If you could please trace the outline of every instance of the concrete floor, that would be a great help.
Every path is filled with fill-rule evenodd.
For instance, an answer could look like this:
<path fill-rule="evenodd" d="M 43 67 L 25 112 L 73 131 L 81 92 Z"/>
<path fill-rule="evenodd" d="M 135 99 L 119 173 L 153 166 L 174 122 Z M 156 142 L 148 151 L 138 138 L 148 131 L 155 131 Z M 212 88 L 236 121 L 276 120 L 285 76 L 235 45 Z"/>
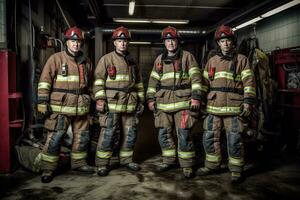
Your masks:
<path fill-rule="evenodd" d="M 286 199 L 300 199 L 300 161 L 296 158 L 277 158 L 267 161 L 262 165 L 255 167 L 248 165 L 246 171 L 247 179 L 239 185 L 235 186 L 230 184 L 230 174 L 226 172 L 216 175 L 212 175 L 204 177 L 198 177 L 188 180 L 184 179 L 180 169 L 175 169 L 168 172 L 160 173 L 154 172 L 154 163 L 161 162 L 158 156 L 145 160 L 141 165 L 144 168 L 138 173 L 127 172 L 124 168 L 119 168 L 111 171 L 109 176 L 105 177 L 100 177 L 96 174 L 83 176 L 71 171 L 69 171 L 54 178 L 53 182 L 46 184 L 40 183 L 40 176 L 21 170 L 11 175 L 4 176 L 0 176 L 2 198 L 7 200 L 14 199 L 50 200 L 59 199 L 114 199 L 118 200 L 145 199 L 198 199 L 202 200 L 219 199 L 236 199 L 240 200 L 263 199 L 281 200 Z"/>

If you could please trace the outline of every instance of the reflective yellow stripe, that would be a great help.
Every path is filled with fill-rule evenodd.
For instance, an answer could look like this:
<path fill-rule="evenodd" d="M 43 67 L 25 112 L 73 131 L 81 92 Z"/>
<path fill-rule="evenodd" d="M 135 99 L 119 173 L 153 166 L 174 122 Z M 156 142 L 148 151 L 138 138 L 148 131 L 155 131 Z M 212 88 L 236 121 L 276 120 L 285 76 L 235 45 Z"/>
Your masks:
<path fill-rule="evenodd" d="M 100 97 L 105 97 L 106 96 L 105 91 L 106 90 L 99 90 L 99 91 L 95 93 L 95 98 Z"/>
<path fill-rule="evenodd" d="M 94 83 L 95 86 L 100 86 L 104 85 L 105 81 L 102 79 L 96 79 L 96 81 Z"/>
<path fill-rule="evenodd" d="M 246 69 L 248 70 L 243 70 L 241 73 L 242 80 L 243 80 L 248 77 L 251 76 L 253 76 L 254 75 L 252 70 L 250 69 Z"/>
<path fill-rule="evenodd" d="M 87 157 L 87 153 L 85 152 L 72 152 L 71 155 L 72 159 L 78 160 L 83 159 L 85 159 Z"/>
<path fill-rule="evenodd" d="M 144 92 L 138 92 L 138 97 L 140 98 L 144 98 Z"/>
<path fill-rule="evenodd" d="M 244 93 L 248 93 L 252 94 L 256 96 L 256 89 L 254 87 L 248 86 L 246 87 L 244 87 Z"/>
<path fill-rule="evenodd" d="M 43 153 L 42 153 L 41 157 L 42 155 L 42 159 L 43 161 L 52 162 L 58 162 L 59 158 L 59 156 L 55 156 L 47 155 Z"/>
<path fill-rule="evenodd" d="M 163 74 L 162 79 L 161 77 L 161 81 L 164 80 L 169 79 L 173 79 L 175 77 L 177 80 L 180 76 L 180 73 L 168 72 L 170 73 L 167 73 Z"/>
<path fill-rule="evenodd" d="M 222 72 L 216 72 L 214 76 L 214 79 L 224 78 L 226 79 L 233 80 L 233 73 L 224 71 L 220 71 Z M 235 80 L 239 81 L 241 80 L 241 76 L 240 75 L 236 75 L 236 76 Z"/>
<path fill-rule="evenodd" d="M 155 79 L 158 80 L 160 80 L 160 77 L 158 73 L 154 71 L 152 71 L 150 76 Z"/>
<path fill-rule="evenodd" d="M 162 156 L 165 157 L 175 157 L 176 155 L 176 150 L 174 149 L 171 149 L 167 150 L 162 150 Z"/>
<path fill-rule="evenodd" d="M 179 109 L 182 109 L 189 108 L 189 101 L 182 101 L 184 102 L 179 102 L 167 104 L 158 103 L 157 106 L 157 108 L 161 110 L 168 111 Z"/>
<path fill-rule="evenodd" d="M 121 149 L 120 153 L 120 157 L 129 157 L 133 155 L 133 151 L 122 151 Z"/>
<path fill-rule="evenodd" d="M 195 157 L 195 153 L 193 150 L 192 152 L 188 152 L 178 151 L 178 157 L 182 159 L 189 159 Z"/>
<path fill-rule="evenodd" d="M 203 71 L 203 77 L 208 80 L 208 72 L 207 71 Z"/>
<path fill-rule="evenodd" d="M 206 160 L 210 162 L 220 162 L 221 160 L 221 155 L 218 155 L 206 154 Z"/>
<path fill-rule="evenodd" d="M 89 112 L 89 106 L 85 107 L 78 107 L 64 106 L 54 105 L 50 105 L 52 110 L 52 111 L 57 112 L 67 113 L 72 114 L 85 114 Z"/>
<path fill-rule="evenodd" d="M 208 91 L 208 86 L 202 85 L 201 86 L 200 90 L 206 92 Z"/>
<path fill-rule="evenodd" d="M 79 76 L 77 75 L 71 75 L 67 76 L 57 75 L 56 80 L 56 82 L 79 82 Z"/>
<path fill-rule="evenodd" d="M 43 89 L 50 90 L 51 88 L 51 84 L 47 82 L 39 82 L 38 85 L 38 89 Z"/>
<path fill-rule="evenodd" d="M 45 104 L 38 104 L 37 107 L 38 105 L 38 109 L 43 110 L 45 109 L 46 111 L 47 105 Z"/>
<path fill-rule="evenodd" d="M 110 77 L 108 76 L 106 81 L 109 82 L 111 82 L 118 81 L 116 82 L 121 81 L 129 81 L 129 75 L 125 74 L 117 74 L 115 78 L 116 79 L 110 79 Z"/>
<path fill-rule="evenodd" d="M 200 74 L 201 72 L 198 66 L 197 66 L 190 68 L 188 74 L 189 72 L 189 76 L 191 76 L 195 74 Z"/>
<path fill-rule="evenodd" d="M 240 107 L 221 107 L 207 106 L 206 108 L 207 112 L 217 114 L 235 114 L 240 113 Z"/>
<path fill-rule="evenodd" d="M 108 106 L 110 111 L 126 112 L 131 112 L 135 111 L 136 105 L 124 105 L 110 104 L 109 102 Z"/>
<path fill-rule="evenodd" d="M 156 88 L 150 87 L 148 87 L 147 92 L 148 93 L 156 93 Z"/>
<path fill-rule="evenodd" d="M 192 85 L 192 90 L 201 90 L 202 86 L 200 85 L 202 84 L 194 83 Z"/>
<path fill-rule="evenodd" d="M 142 82 L 140 83 L 135 84 L 135 88 L 142 89 L 144 89 L 143 84 Z"/>
<path fill-rule="evenodd" d="M 244 159 L 242 158 L 234 158 L 229 156 L 229 163 L 233 165 L 240 166 L 244 166 L 245 162 L 244 164 Z"/>
<path fill-rule="evenodd" d="M 96 154 L 98 158 L 103 159 L 107 159 L 112 157 L 112 152 L 110 151 L 97 151 Z"/>

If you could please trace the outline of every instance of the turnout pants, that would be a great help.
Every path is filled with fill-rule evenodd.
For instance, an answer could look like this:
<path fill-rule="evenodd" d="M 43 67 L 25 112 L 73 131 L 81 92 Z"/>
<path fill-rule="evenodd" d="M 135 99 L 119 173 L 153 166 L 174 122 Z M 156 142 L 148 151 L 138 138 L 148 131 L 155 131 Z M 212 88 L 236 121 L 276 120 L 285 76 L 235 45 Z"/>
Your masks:
<path fill-rule="evenodd" d="M 158 138 L 159 142 L 162 152 L 163 163 L 170 164 L 175 164 L 176 160 L 176 154 L 178 154 L 179 163 L 181 167 L 192 167 L 194 164 L 195 153 L 194 146 L 192 138 L 191 129 L 193 127 L 197 120 L 198 113 L 195 113 L 188 110 L 184 110 L 176 112 L 171 113 L 167 113 L 160 110 L 154 113 L 155 119 L 155 127 L 159 129 Z M 175 127 L 178 140 L 177 151 L 173 136 L 173 131 Z"/>
<path fill-rule="evenodd" d="M 89 123 L 87 115 L 83 116 L 69 116 L 58 114 L 52 114 L 45 122 L 44 127 L 48 130 L 46 143 L 42 151 L 42 170 L 55 170 L 58 163 L 60 150 L 64 135 L 65 135 L 70 124 L 72 127 L 73 137 L 71 157 L 71 165 L 73 169 L 86 165 L 86 161 L 88 144 L 90 139 L 89 132 Z"/>
<path fill-rule="evenodd" d="M 114 145 L 115 143 L 115 139 L 120 137 L 116 134 L 123 133 L 122 141 L 119 154 L 120 160 L 120 164 L 124 165 L 132 162 L 133 155 L 133 151 L 137 136 L 137 129 L 138 119 L 135 113 L 105 113 L 99 117 L 100 122 L 101 130 L 98 142 L 96 154 L 96 166 L 104 166 L 109 165 L 110 161 L 112 157 Z"/>
<path fill-rule="evenodd" d="M 244 131 L 244 127 L 243 122 L 241 118 L 237 116 L 218 116 L 210 114 L 205 118 L 203 125 L 204 129 L 203 140 L 203 144 L 206 155 L 205 162 L 205 166 L 210 169 L 219 169 L 221 162 L 221 156 L 220 137 L 222 129 L 225 128 L 227 141 L 228 159 L 229 160 L 228 165 L 230 172 L 242 172 L 244 165 L 244 147 L 242 139 L 242 132 Z"/>

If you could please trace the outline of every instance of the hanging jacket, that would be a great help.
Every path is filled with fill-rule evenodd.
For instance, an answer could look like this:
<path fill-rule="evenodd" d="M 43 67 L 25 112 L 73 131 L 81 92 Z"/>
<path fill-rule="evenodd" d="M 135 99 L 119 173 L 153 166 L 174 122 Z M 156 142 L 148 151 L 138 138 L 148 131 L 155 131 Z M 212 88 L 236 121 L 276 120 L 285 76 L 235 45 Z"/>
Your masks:
<path fill-rule="evenodd" d="M 59 52 L 52 55 L 47 61 L 43 69 L 38 85 L 38 103 L 44 103 L 42 102 L 50 103 L 50 107 L 53 113 L 57 113 L 62 114 L 73 116 L 78 115 L 85 115 L 89 113 L 90 101 L 91 97 L 90 96 L 92 84 L 93 74 L 93 68 L 90 60 L 83 56 L 81 52 L 75 57 L 67 53 L 66 51 Z"/>
<path fill-rule="evenodd" d="M 197 62 L 192 54 L 187 51 L 182 50 L 178 50 L 177 54 L 173 58 L 169 58 L 166 56 L 167 52 L 162 54 L 157 57 L 154 63 L 153 69 L 150 75 L 148 87 L 147 92 L 147 101 L 155 101 L 157 109 L 161 110 L 165 112 L 174 112 L 191 108 L 190 107 L 190 100 L 191 98 L 200 100 L 202 87 L 201 82 L 201 72 Z"/>
<path fill-rule="evenodd" d="M 141 71 L 139 67 L 135 62 L 128 53 L 126 56 L 119 54 L 115 51 L 114 51 L 103 56 L 98 63 L 95 72 L 95 80 L 93 90 L 96 100 L 102 99 L 107 101 L 108 105 L 109 112 L 118 113 L 132 113 L 136 111 L 137 103 L 144 103 L 144 88 L 142 80 Z"/>
<path fill-rule="evenodd" d="M 219 53 L 211 58 L 208 61 L 203 72 L 203 82 L 204 88 L 208 91 L 205 95 L 207 101 L 206 112 L 217 115 L 238 115 L 241 111 L 241 107 L 242 103 L 255 104 L 256 100 L 256 90 L 255 79 L 254 74 L 252 70 L 249 66 L 249 61 L 244 55 L 235 53 L 231 56 L 224 56 Z"/>

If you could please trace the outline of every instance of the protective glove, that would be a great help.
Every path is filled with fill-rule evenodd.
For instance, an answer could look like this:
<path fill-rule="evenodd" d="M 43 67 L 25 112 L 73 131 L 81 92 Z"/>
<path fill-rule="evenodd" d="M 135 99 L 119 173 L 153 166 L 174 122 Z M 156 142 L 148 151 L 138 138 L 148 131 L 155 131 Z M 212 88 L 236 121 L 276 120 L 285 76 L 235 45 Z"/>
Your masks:
<path fill-rule="evenodd" d="M 97 100 L 96 103 L 96 110 L 97 110 L 101 113 L 102 113 L 106 112 L 107 108 L 106 110 L 106 101 L 101 99 L 99 100 Z"/>
<path fill-rule="evenodd" d="M 191 103 L 190 108 L 191 111 L 199 111 L 201 107 L 201 101 L 196 99 L 191 99 Z"/>
<path fill-rule="evenodd" d="M 156 110 L 156 102 L 155 101 L 152 101 L 148 102 L 148 107 L 150 111 L 155 112 Z"/>
<path fill-rule="evenodd" d="M 143 103 L 138 103 L 136 110 L 136 112 L 137 116 L 141 116 L 144 110 L 144 106 Z"/>
<path fill-rule="evenodd" d="M 241 108 L 242 112 L 241 111 L 240 116 L 245 117 L 249 117 L 253 109 L 253 105 L 247 103 L 243 103 Z"/>

